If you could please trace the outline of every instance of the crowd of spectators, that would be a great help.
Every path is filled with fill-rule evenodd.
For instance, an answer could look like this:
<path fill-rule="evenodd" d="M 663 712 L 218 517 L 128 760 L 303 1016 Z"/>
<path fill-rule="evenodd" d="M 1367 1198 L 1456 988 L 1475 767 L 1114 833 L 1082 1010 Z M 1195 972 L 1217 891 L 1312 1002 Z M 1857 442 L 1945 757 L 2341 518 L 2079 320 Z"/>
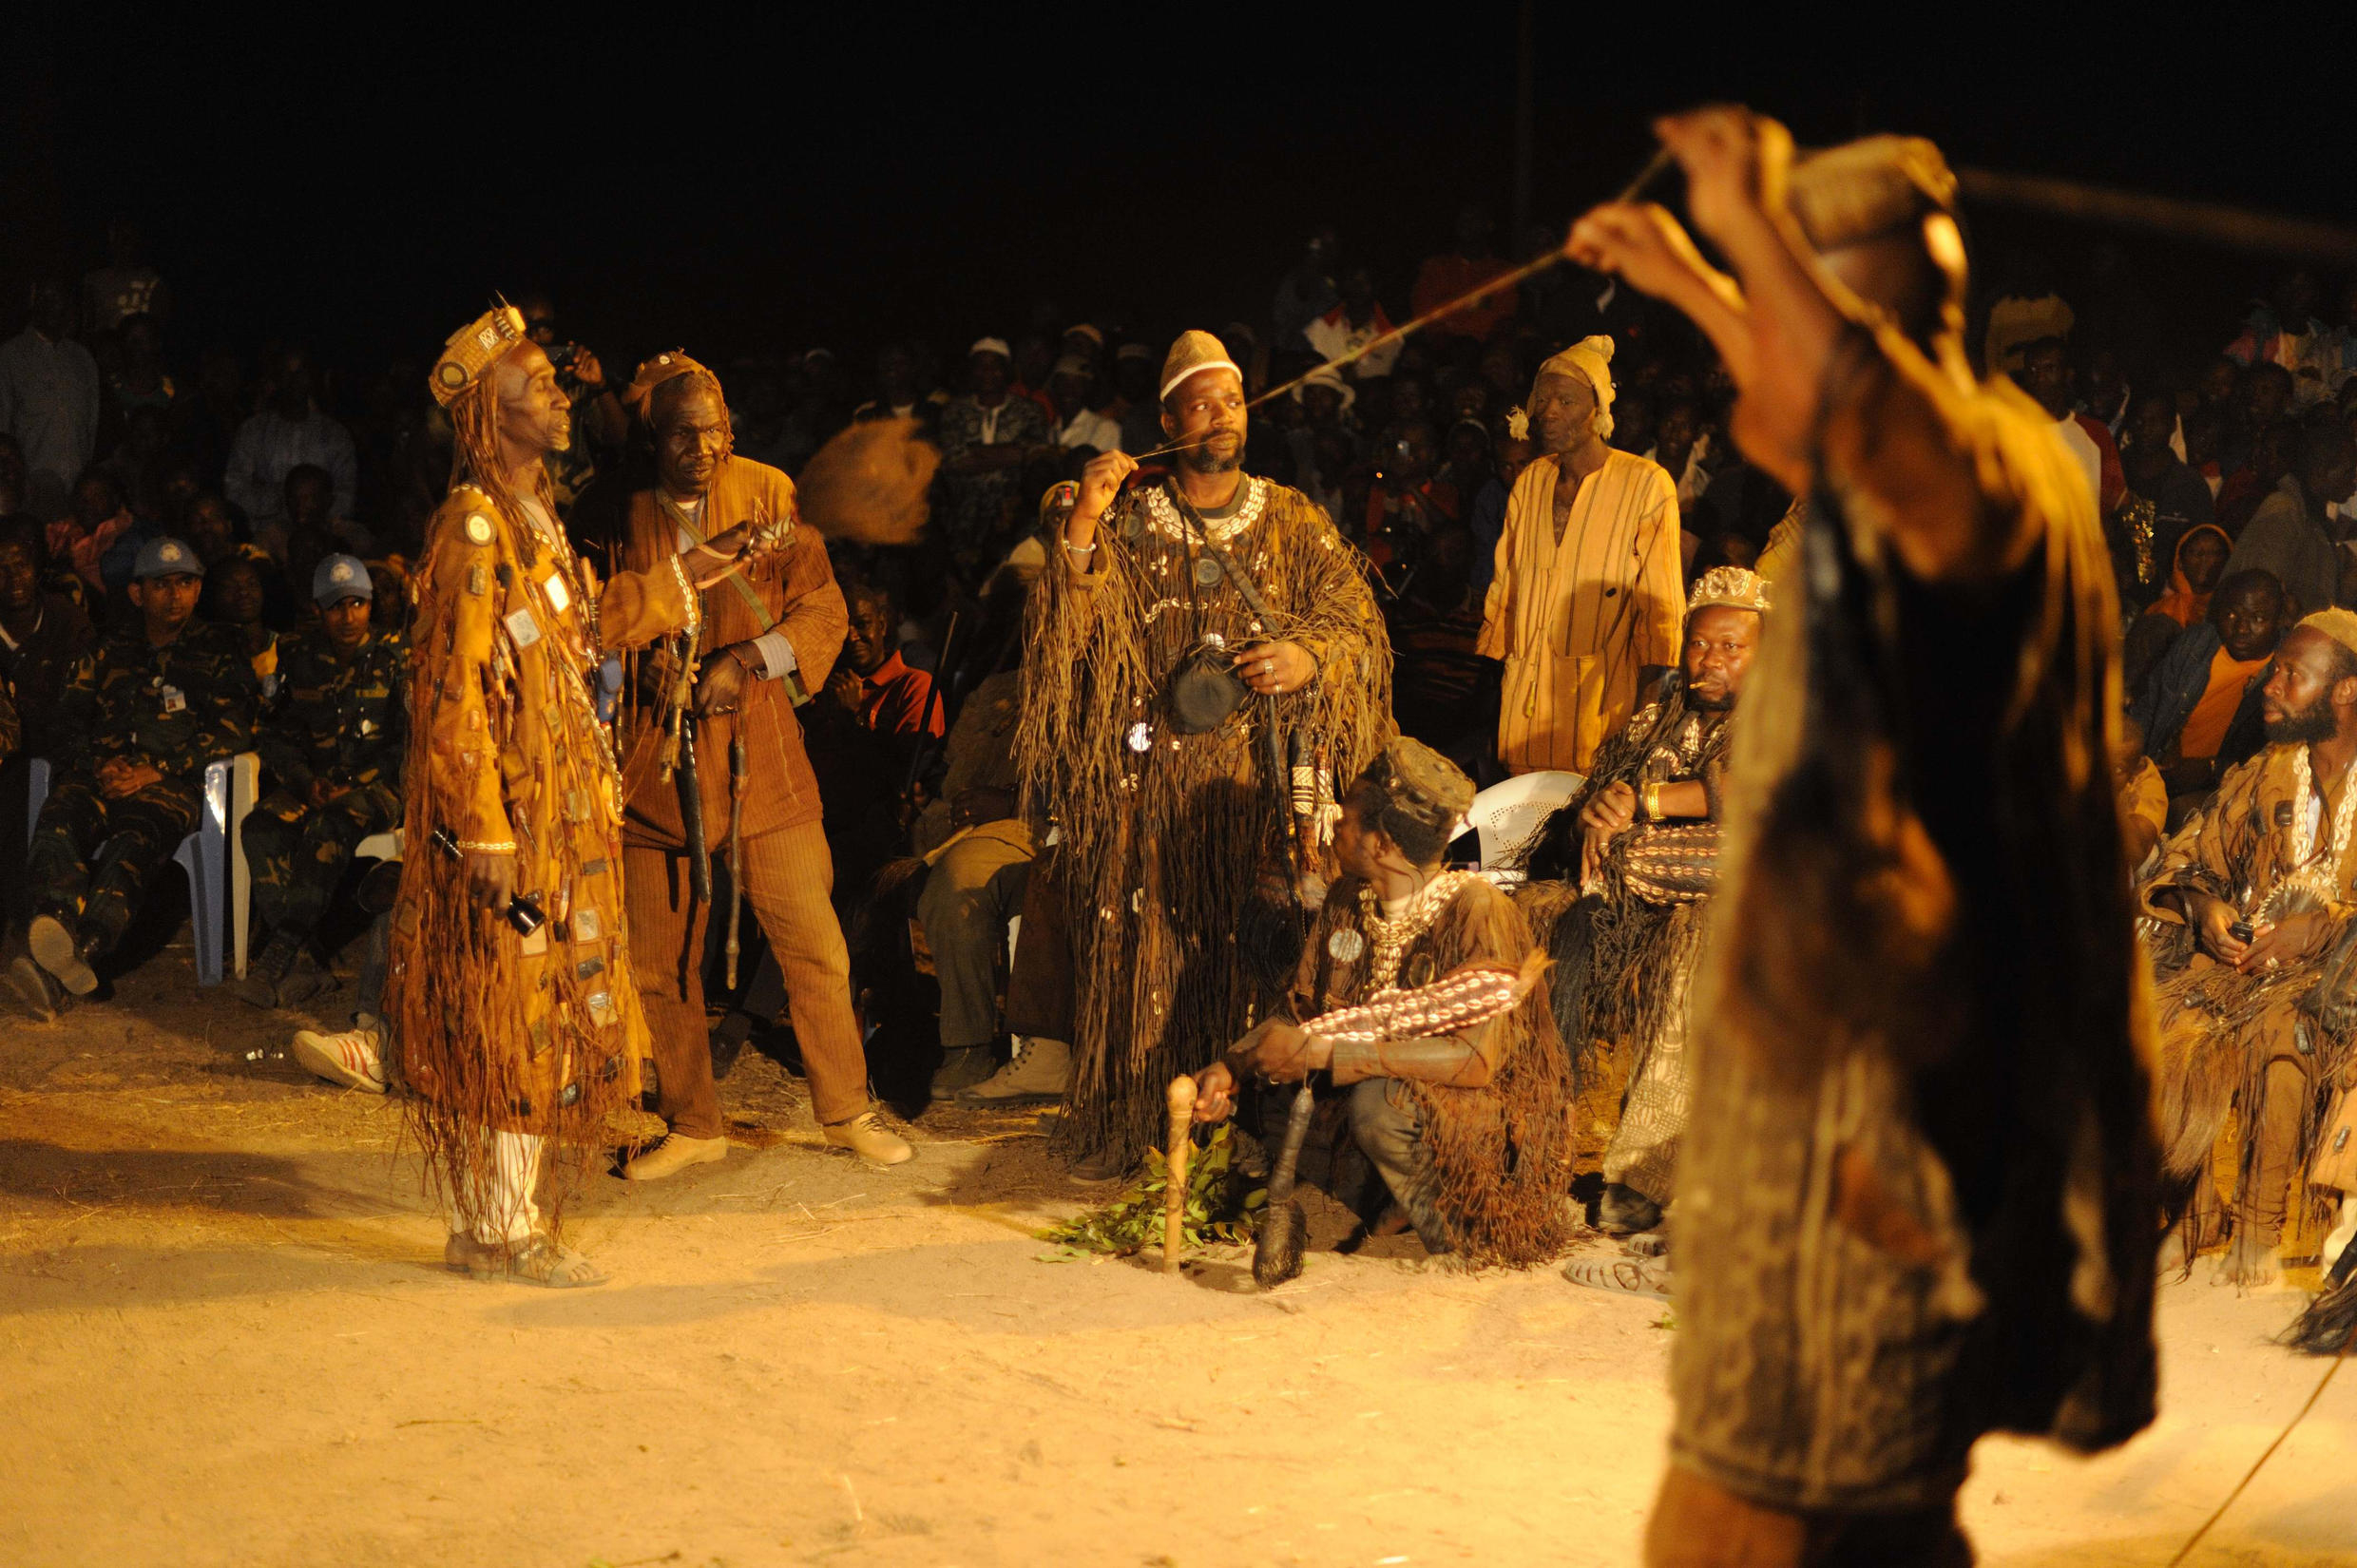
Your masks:
<path fill-rule="evenodd" d="M 450 435 L 414 363 L 329 368 L 294 336 L 240 351 L 176 340 L 171 292 L 128 225 L 114 226 L 104 268 L 34 286 L 22 331 L 0 345 L 0 667 L 23 726 L 8 769 L 19 824 L 28 758 L 70 759 L 91 737 L 59 733 L 77 669 L 107 635 L 144 635 L 140 572 L 158 540 L 181 541 L 202 579 L 194 619 L 233 641 L 256 675 L 245 734 L 280 705 L 281 640 L 320 635 L 326 563 L 364 562 L 370 624 L 397 641 L 406 621 L 406 572 L 450 474 Z M 1611 447 L 1659 465 L 1675 485 L 1685 573 L 1755 564 L 1791 502 L 1728 438 L 1730 378 L 1681 318 L 1568 264 L 1482 295 L 1510 266 L 1487 216 L 1472 207 L 1411 277 L 1383 277 L 1330 229 L 1313 233 L 1255 319 L 1215 325 L 1253 393 L 1309 378 L 1253 411 L 1245 468 L 1310 494 L 1359 550 L 1393 639 L 1398 723 L 1486 783 L 1498 780 L 1496 669 L 1475 654 L 1509 492 L 1534 451 L 1520 412 L 1543 360 L 1594 334 L 1614 339 Z M 2278 638 L 2303 612 L 2357 599 L 2357 286 L 2328 297 L 2311 273 L 2289 271 L 2240 319 L 2216 322 L 2212 358 L 2175 363 L 2155 354 L 2117 252 L 2099 250 L 2086 298 L 2066 298 L 2036 258 L 2012 258 L 1972 333 L 1990 374 L 2009 375 L 2055 422 L 2099 507 L 2120 590 L 2132 713 L 2179 818 L 2256 739 L 2254 698 Z M 847 913 L 889 861 L 932 849 L 978 807 L 941 798 L 965 699 L 1019 660 L 1021 590 L 1041 566 L 1041 501 L 1103 449 L 1153 459 L 1163 443 L 1155 382 L 1170 333 L 1041 309 L 1021 324 L 979 320 L 968 345 L 892 341 L 856 367 L 822 345 L 781 355 L 691 344 L 722 373 L 738 452 L 794 472 L 853 420 L 910 417 L 942 452 L 929 529 L 913 546 L 834 549 L 853 609 L 853 639 L 810 721 Z M 644 483 L 645 456 L 614 392 L 622 381 L 542 296 L 519 300 L 575 402 L 577 439 L 551 479 L 578 534 L 594 536 L 600 490 Z M 1421 333 L 1311 375 L 1409 317 L 1472 296 Z M 278 776 L 262 788 L 309 798 L 314 781 Z M 22 830 L 10 831 L 0 875 L 24 853 Z M 25 921 L 40 889 L 17 892 L 10 915 Z M 1011 813 L 1012 791 L 998 780 L 988 809 Z"/>

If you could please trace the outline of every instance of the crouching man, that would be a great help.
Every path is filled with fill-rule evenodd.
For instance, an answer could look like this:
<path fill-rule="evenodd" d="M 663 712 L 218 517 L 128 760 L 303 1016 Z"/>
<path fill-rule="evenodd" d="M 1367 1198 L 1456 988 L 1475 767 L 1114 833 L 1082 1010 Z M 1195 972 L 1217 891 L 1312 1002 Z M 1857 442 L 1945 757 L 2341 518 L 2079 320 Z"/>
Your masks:
<path fill-rule="evenodd" d="M 1298 1023 L 1272 1018 L 1247 1034 L 1198 1077 L 1197 1120 L 1217 1121 L 1233 1114 L 1237 1084 L 1253 1075 L 1282 1083 L 1329 1068 L 1336 1085 L 1349 1085 L 1351 1133 L 1427 1247 L 1474 1264 L 1541 1262 L 1559 1251 L 1566 1231 L 1569 1076 L 1543 985 L 1527 988 L 1509 1011 L 1466 1023 L 1485 1009 L 1459 994 L 1470 970 L 1527 972 L 1536 946 L 1521 914 L 1504 895 L 1471 872 L 1442 870 L 1443 852 L 1474 793 L 1467 777 L 1430 748 L 1405 736 L 1391 740 L 1349 791 L 1334 838 L 1340 870 L 1302 957 L 1293 997 Z"/>

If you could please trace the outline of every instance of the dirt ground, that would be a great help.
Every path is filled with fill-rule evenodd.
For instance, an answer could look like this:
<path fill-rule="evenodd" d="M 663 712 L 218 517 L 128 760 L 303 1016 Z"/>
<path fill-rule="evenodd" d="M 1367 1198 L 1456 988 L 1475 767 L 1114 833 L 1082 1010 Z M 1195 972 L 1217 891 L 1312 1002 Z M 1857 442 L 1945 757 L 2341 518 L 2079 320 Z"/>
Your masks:
<path fill-rule="evenodd" d="M 1129 1261 L 1057 1261 L 1033 1232 L 1102 1195 L 1064 1179 L 1027 1118 L 925 1117 L 913 1163 L 884 1173 L 820 1150 L 799 1082 L 751 1053 L 722 1089 L 739 1140 L 726 1161 L 642 1190 L 601 1176 L 574 1209 L 575 1238 L 615 1276 L 599 1290 L 557 1293 L 450 1276 L 392 1104 L 312 1083 L 279 1054 L 294 1024 L 192 987 L 184 947 L 172 949 L 58 1025 L 0 1019 L 0 1393 L 10 1441 L 0 1479 L 0 1564 L 1633 1564 L 1669 1418 L 1663 1366 L 1675 1321 L 1661 1303 L 1574 1289 L 1549 1272 L 1463 1276 L 1403 1260 L 1315 1253 L 1300 1281 L 1258 1295 L 1238 1257 L 1212 1257 L 1176 1280 Z M 2164 1416 L 2125 1450 L 2085 1463 L 2036 1444 L 1992 1439 L 1979 1452 L 1964 1512 L 1987 1563 L 2162 1565 L 2313 1388 L 2321 1367 L 2268 1346 L 2296 1300 L 2175 1282 L 2163 1289 Z M 2208 1564 L 2357 1564 L 2357 1372 L 2337 1382 L 2193 1561 Z"/>

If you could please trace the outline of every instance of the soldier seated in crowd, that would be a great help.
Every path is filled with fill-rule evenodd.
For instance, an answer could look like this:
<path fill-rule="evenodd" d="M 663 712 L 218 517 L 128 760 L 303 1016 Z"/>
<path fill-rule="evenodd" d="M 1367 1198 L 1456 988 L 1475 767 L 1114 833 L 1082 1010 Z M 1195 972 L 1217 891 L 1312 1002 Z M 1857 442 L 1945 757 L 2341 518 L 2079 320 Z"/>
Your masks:
<path fill-rule="evenodd" d="M 266 938 L 240 990 L 256 1006 L 293 1006 L 320 989 L 326 980 L 311 944 L 359 843 L 400 825 L 402 810 L 400 784 L 407 745 L 407 649 L 403 637 L 373 627 L 374 581 L 363 562 L 336 553 L 318 562 L 311 585 L 319 619 L 283 641 L 278 698 L 260 728 L 257 743 L 273 786 L 245 821 L 243 838 L 258 921 Z"/>
<path fill-rule="evenodd" d="M 28 819 L 27 794 L 32 759 L 53 756 L 63 746 L 59 727 L 65 690 L 76 664 L 94 645 L 95 633 L 74 600 L 44 590 L 41 579 L 45 550 L 38 527 L 20 520 L 0 529 L 0 687 L 10 698 L 21 728 L 15 748 L 0 763 L 0 924 L 13 930 L 31 917 L 26 868 L 26 843 L 18 827 Z"/>
<path fill-rule="evenodd" d="M 203 566 L 189 545 L 162 536 L 140 548 L 128 592 L 140 620 L 107 637 L 77 668 L 64 703 L 61 751 L 29 853 L 29 875 L 37 912 L 29 930 L 29 956 L 11 965 L 11 979 L 38 1017 L 53 1020 L 68 997 L 87 997 L 99 987 L 95 966 L 118 944 L 154 876 L 199 821 L 204 769 L 250 746 L 259 696 L 252 666 L 233 634 L 193 620 Z"/>

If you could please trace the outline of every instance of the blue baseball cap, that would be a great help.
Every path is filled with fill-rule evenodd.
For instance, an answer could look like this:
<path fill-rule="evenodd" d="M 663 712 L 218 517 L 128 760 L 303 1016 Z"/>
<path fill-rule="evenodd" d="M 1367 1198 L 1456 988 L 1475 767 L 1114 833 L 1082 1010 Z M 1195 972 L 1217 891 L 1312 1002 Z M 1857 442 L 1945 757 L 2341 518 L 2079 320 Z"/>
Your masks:
<path fill-rule="evenodd" d="M 175 537 L 161 536 L 149 540 L 139 549 L 132 574 L 133 581 L 143 581 L 163 576 L 184 575 L 202 578 L 206 571 L 201 559 L 189 545 Z"/>
<path fill-rule="evenodd" d="M 352 555 L 339 553 L 326 556 L 316 566 L 312 583 L 312 593 L 316 603 L 323 608 L 351 598 L 373 601 L 374 591 L 373 580 L 365 564 Z"/>

